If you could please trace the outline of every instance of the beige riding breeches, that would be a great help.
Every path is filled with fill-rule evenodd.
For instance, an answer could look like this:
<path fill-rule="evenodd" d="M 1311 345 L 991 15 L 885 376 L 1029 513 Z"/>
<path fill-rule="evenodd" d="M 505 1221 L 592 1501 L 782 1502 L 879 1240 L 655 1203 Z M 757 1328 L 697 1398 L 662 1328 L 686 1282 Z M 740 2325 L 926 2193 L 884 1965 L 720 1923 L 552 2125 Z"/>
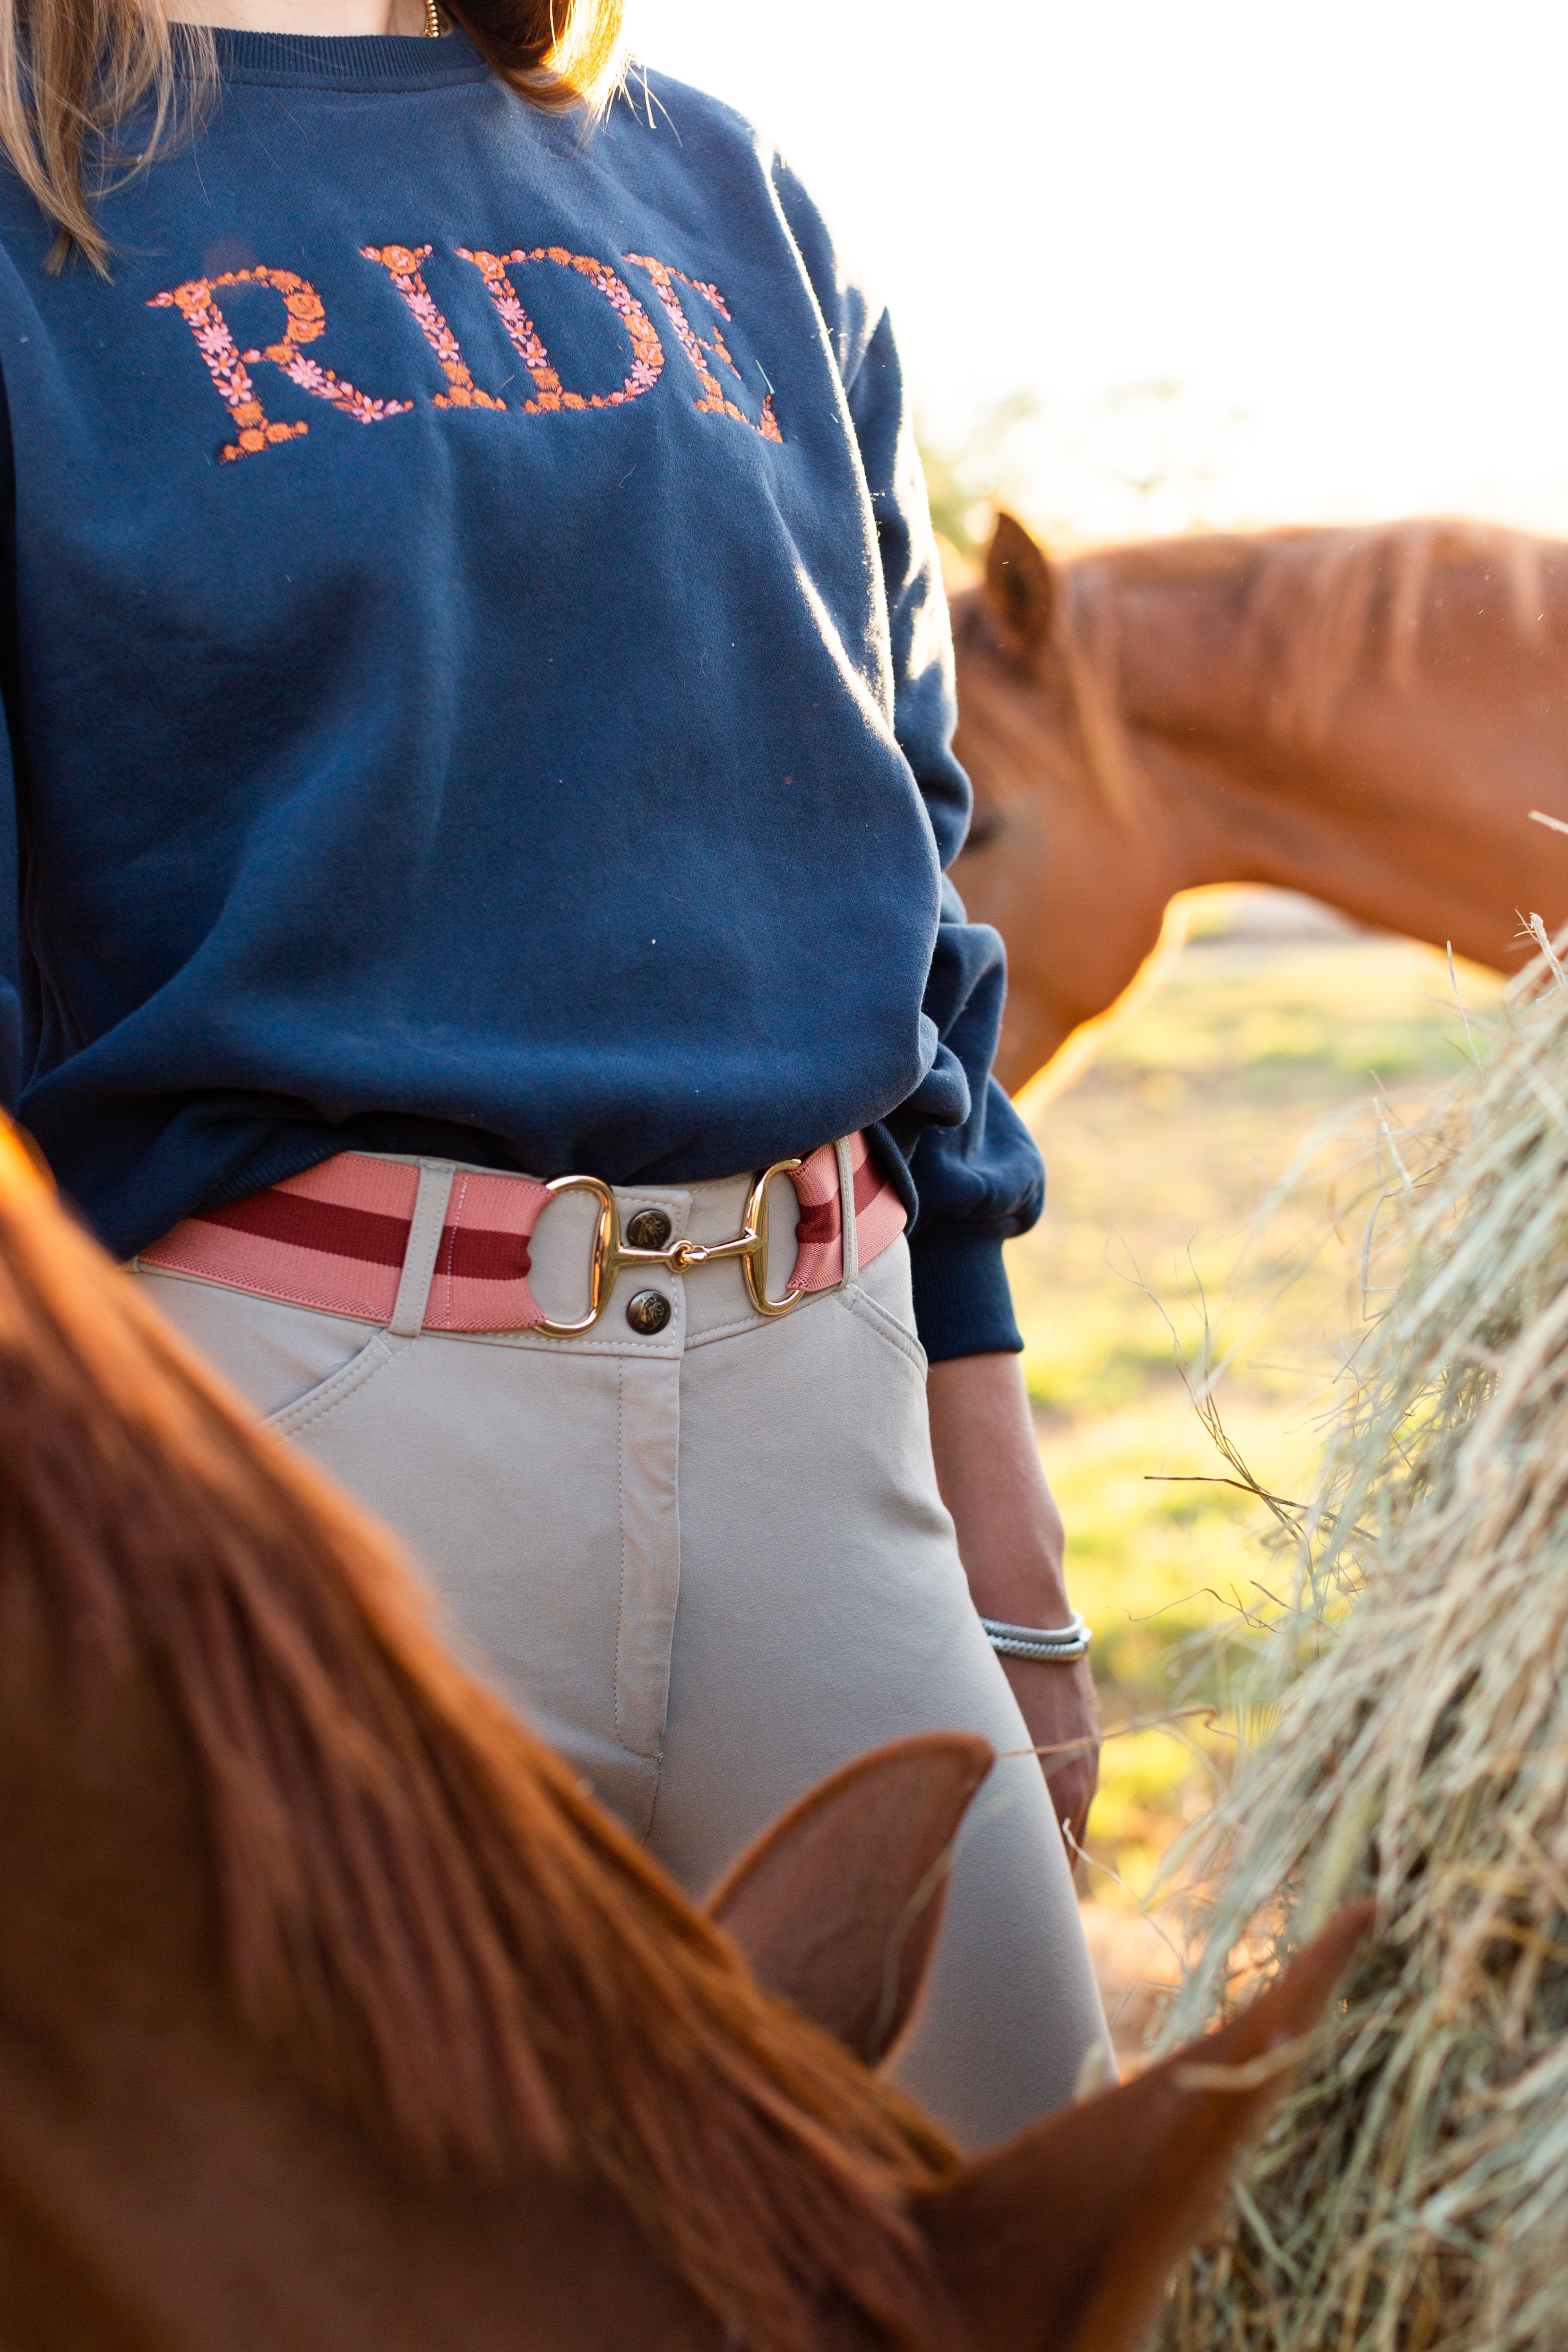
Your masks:
<path fill-rule="evenodd" d="M 398 1533 L 436 1590 L 448 1638 L 557 1747 L 689 1893 L 699 1897 L 744 1845 L 813 1783 L 870 1746 L 930 1727 L 964 1727 L 984 1735 L 1000 1755 L 962 1834 L 932 1983 L 892 2072 L 964 2144 L 993 2142 L 1071 2096 L 1086 2053 L 1106 2032 L 1058 1827 L 1020 1714 L 977 1620 L 933 1474 L 906 1246 L 900 1239 L 861 1270 L 846 1232 L 847 1283 L 773 1320 L 752 1307 L 733 1261 L 658 1277 L 671 1311 L 661 1330 L 635 1329 L 625 1310 L 645 1281 L 623 1272 L 600 1321 L 581 1338 L 418 1328 L 400 1293 L 399 1331 L 172 1273 L 138 1268 L 148 1295 L 242 1395 Z M 594 1204 L 569 1194 L 551 1208 L 533 1234 L 531 1285 L 546 1314 L 565 1320 L 583 1312 Z M 741 1180 L 621 1192 L 623 1224 L 644 1207 L 665 1211 L 676 1235 L 712 1242 L 736 1231 L 746 1187 Z M 768 1296 L 784 1289 L 794 1252 L 794 1202 L 784 1184 Z"/>

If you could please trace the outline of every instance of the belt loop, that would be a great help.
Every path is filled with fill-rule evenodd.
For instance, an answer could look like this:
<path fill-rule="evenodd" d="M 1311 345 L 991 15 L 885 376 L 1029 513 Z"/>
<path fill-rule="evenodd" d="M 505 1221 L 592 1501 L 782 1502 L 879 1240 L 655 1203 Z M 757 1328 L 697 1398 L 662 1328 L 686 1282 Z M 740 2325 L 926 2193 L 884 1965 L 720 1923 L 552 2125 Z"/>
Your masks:
<path fill-rule="evenodd" d="M 450 1165 L 420 1165 L 418 1187 L 396 1298 L 388 1328 L 393 1336 L 414 1338 L 421 1332 L 442 1238 L 456 1170 Z"/>
<path fill-rule="evenodd" d="M 835 1145 L 839 1182 L 842 1255 L 841 1280 L 846 1286 L 858 1279 L 859 1265 L 855 1191 L 855 1171 L 852 1163 L 851 1139 L 842 1138 Z"/>

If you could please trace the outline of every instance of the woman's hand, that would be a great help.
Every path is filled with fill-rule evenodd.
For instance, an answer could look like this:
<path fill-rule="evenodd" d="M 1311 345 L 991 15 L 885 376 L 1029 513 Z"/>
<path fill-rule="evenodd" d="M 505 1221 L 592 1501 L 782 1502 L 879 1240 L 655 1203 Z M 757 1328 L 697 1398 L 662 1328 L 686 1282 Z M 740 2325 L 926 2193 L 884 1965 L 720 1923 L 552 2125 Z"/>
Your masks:
<path fill-rule="evenodd" d="M 1069 1859 L 1076 1869 L 1098 1780 L 1098 1747 L 1100 1725 L 1097 1696 L 1087 1657 L 1068 1665 L 1005 1657 L 999 1660 L 1014 1690 L 1034 1744 L 1043 1751 L 1041 1759 L 1058 1823 L 1063 1824 Z M 1054 1622 L 1067 1622 L 1065 1612 Z"/>
<path fill-rule="evenodd" d="M 933 1453 L 940 1492 L 952 1517 L 976 1608 L 984 1617 L 1050 1628 L 1068 1622 L 1071 1613 L 1062 1576 L 1063 1532 L 1060 1517 L 1043 1473 L 1019 1361 L 1015 1354 L 996 1353 L 952 1360 L 931 1366 L 928 1392 Z M 1058 1820 L 1067 1823 L 1069 1857 L 1082 1842 L 1098 1776 L 1099 1711 L 1087 1659 L 1071 1665 L 1005 1658 L 1002 1662 L 1035 1744 L 1048 1752 L 1041 1758 Z"/>

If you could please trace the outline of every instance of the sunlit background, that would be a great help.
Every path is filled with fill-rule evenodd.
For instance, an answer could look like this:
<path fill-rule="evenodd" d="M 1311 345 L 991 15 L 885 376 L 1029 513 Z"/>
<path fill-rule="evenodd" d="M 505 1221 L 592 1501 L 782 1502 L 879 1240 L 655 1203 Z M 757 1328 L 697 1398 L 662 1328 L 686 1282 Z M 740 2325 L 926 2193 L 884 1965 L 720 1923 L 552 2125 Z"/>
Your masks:
<path fill-rule="evenodd" d="M 649 63 L 727 98 L 776 137 L 835 224 L 846 251 L 892 302 L 931 443 L 976 458 L 1036 520 L 1090 538 L 1211 523 L 1376 518 L 1416 510 L 1478 513 L 1545 530 L 1568 530 L 1568 349 L 1563 151 L 1568 13 L 1543 1 L 1324 0 L 1310 10 L 1234 0 L 990 0 L 966 10 L 928 0 L 848 0 L 790 9 L 752 0 L 633 0 L 633 33 Z M 989 421 L 1034 404 L 1037 413 L 999 436 Z"/>
<path fill-rule="evenodd" d="M 634 0 L 636 34 L 648 62 L 726 96 L 776 136 L 835 224 L 847 256 L 892 302 L 919 406 L 932 499 L 948 537 L 973 554 L 1000 497 L 1057 545 L 1203 528 L 1463 513 L 1568 534 L 1568 312 L 1563 282 L 1563 90 L 1568 84 L 1568 13 L 1529 0 L 1468 8 L 1393 0 L 1323 0 L 1310 12 L 1230 0 L 994 0 L 965 12 L 928 0 L 843 0 L 828 10 L 763 8 L 755 0 Z M 1109 1724 L 1085 1916 L 1121 2047 L 1135 2052 L 1182 1940 L 1180 1833 L 1267 1722 L 1237 1697 L 1253 1614 L 1289 1568 L 1237 1465 L 1286 1501 L 1307 1491 L 1335 1377 L 1366 1325 L 1361 1244 L 1375 1138 L 1418 1123 L 1469 1054 L 1460 995 L 1482 1051 L 1497 984 L 1424 947 L 1352 930 L 1281 893 L 1207 893 L 1173 978 L 1064 1095 L 1027 1106 L 1052 1174 L 1045 1220 L 1009 1253 L 1044 1459 L 1065 1508 L 1072 1594 L 1097 1627 L 1096 1670 Z M 1219 1363 L 1209 1427 L 1193 1401 Z"/>

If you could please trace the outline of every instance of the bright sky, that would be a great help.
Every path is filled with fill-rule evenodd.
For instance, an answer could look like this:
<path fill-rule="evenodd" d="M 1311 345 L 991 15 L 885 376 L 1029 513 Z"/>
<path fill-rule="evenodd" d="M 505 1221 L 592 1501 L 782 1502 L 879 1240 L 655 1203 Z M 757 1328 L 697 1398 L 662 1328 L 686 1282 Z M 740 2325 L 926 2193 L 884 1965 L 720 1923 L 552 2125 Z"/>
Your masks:
<path fill-rule="evenodd" d="M 1319 0 L 1310 8 L 1256 0 L 835 0 L 826 7 L 743 0 L 631 0 L 634 35 L 648 61 L 735 102 L 776 136 L 835 224 L 844 247 L 891 300 L 929 433 L 953 448 L 1003 400 L 1033 394 L 1039 414 L 1002 446 L 1006 486 L 1034 517 L 1095 535 L 1209 521 L 1345 519 L 1436 510 L 1473 512 L 1568 534 L 1568 13 L 1558 0 Z"/>

